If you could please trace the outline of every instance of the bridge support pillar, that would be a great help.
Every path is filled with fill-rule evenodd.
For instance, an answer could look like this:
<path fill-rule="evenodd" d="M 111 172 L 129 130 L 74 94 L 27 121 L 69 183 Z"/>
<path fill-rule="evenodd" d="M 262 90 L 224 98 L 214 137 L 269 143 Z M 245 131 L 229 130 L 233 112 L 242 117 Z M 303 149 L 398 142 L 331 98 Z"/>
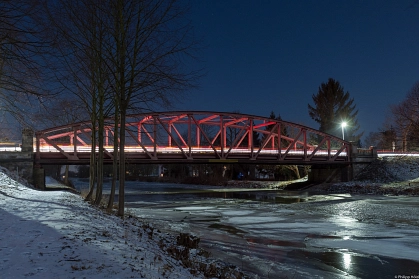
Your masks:
<path fill-rule="evenodd" d="M 45 190 L 45 172 L 43 168 L 39 167 L 35 167 L 33 170 L 33 183 L 36 189 Z"/>
<path fill-rule="evenodd" d="M 23 178 L 29 183 L 32 183 L 33 173 L 33 131 L 30 129 L 22 129 L 22 136 L 21 151 L 7 151 L 1 152 L 0 157 L 0 162 L 1 166 L 6 168 L 10 171 Z"/>
<path fill-rule="evenodd" d="M 353 179 L 353 173 L 354 173 L 353 169 L 353 165 L 351 164 L 349 165 L 343 166 L 341 169 L 341 182 L 345 182 L 352 181 Z"/>
<path fill-rule="evenodd" d="M 28 152 L 33 153 L 33 149 L 34 145 L 33 138 L 34 134 L 33 130 L 26 128 L 22 130 L 22 139 L 21 152 Z"/>
<path fill-rule="evenodd" d="M 353 169 L 351 165 L 313 165 L 309 173 L 308 178 L 309 182 L 344 182 L 351 181 L 353 177 Z"/>

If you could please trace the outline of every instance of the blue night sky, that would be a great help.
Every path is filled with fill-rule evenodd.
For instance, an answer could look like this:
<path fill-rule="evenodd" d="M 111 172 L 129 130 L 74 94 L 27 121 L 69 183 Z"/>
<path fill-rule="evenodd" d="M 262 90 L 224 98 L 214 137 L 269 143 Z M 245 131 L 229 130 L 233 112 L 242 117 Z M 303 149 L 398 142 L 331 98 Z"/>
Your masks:
<path fill-rule="evenodd" d="M 195 32 L 205 46 L 199 53 L 200 67 L 204 68 L 206 75 L 200 79 L 198 88 L 192 90 L 184 102 L 175 108 L 183 110 L 207 110 L 227 112 L 238 112 L 268 117 L 271 111 L 281 115 L 282 119 L 315 128 L 320 126 L 308 116 L 308 103 L 312 104 L 312 95 L 317 93 L 318 87 L 330 77 L 338 80 L 354 100 L 358 110 L 359 132 L 379 131 L 383 126 L 389 105 L 398 103 L 404 99 L 408 91 L 419 79 L 419 0 L 383 1 L 338 1 L 334 0 L 324 1 L 287 1 L 275 0 L 271 1 L 233 0 L 200 0 L 191 2 L 191 17 Z"/>

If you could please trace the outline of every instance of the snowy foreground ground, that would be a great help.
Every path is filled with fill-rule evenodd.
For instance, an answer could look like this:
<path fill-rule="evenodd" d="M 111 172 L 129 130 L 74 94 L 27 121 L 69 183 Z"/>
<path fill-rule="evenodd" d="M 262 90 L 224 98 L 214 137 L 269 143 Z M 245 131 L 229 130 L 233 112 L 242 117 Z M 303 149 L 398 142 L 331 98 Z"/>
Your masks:
<path fill-rule="evenodd" d="M 37 191 L 19 183 L 8 175 L 6 170 L 0 168 L 0 278 L 164 278 L 241 278 L 242 274 L 233 267 L 204 257 L 204 253 L 194 247 L 187 247 L 175 236 L 166 234 L 135 218 L 127 218 L 123 220 L 115 216 L 109 215 L 83 201 L 78 195 L 60 191 L 48 192 Z M 366 190 L 368 194 L 417 195 L 419 187 L 419 166 L 416 161 L 410 162 L 401 160 L 397 162 L 384 161 L 366 171 L 371 177 L 364 177 L 362 181 L 327 185 L 318 190 L 336 192 L 357 192 Z"/>
<path fill-rule="evenodd" d="M 108 215 L 84 202 L 80 196 L 61 191 L 45 192 L 34 190 L 19 183 L 9 177 L 4 169 L 0 169 L 0 278 L 128 278 L 204 278 L 205 273 L 215 275 L 210 277 L 218 277 L 223 267 L 204 258 L 200 262 L 199 250 L 186 248 L 179 245 L 175 237 L 162 233 L 146 224 L 132 218 L 121 219 L 115 216 Z M 228 278 L 240 277 L 239 273 L 229 267 L 229 271 L 224 270 L 224 274 L 230 274 Z M 194 262 L 189 261 L 184 258 L 192 258 Z"/>

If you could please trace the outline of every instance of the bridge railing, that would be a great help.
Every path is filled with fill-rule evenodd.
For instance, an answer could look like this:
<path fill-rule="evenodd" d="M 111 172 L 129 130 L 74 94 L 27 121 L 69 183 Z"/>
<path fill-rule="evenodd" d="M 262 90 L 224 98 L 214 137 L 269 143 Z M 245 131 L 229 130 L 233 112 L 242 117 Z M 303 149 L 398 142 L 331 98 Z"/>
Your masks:
<path fill-rule="evenodd" d="M 41 145 L 39 149 L 41 153 L 42 152 L 54 152 L 58 153 L 62 151 L 70 153 L 74 151 L 74 146 L 62 145 L 57 145 L 59 149 L 53 146 L 47 145 Z M 298 154 L 303 155 L 306 151 L 307 155 L 319 156 L 324 156 L 330 153 L 326 150 L 320 150 L 315 153 L 311 150 L 303 151 L 305 150 L 299 150 L 289 150 L 288 153 L 291 154 Z M 169 147 L 157 147 L 157 153 L 181 153 L 183 152 L 179 148 Z M 191 147 L 191 153 L 214 153 L 213 147 Z M 125 152 L 130 153 L 145 153 L 142 147 L 134 146 L 125 146 Z M 277 149 L 265 149 L 260 151 L 260 154 L 283 154 L 288 150 L 284 149 L 279 150 Z M 237 148 L 229 150 L 231 154 L 248 154 L 252 152 L 251 149 L 243 148 Z M 76 149 L 77 153 L 91 153 L 91 146 L 77 146 Z M 344 157 L 348 156 L 346 152 L 341 152 L 337 155 L 337 149 L 330 151 L 331 155 L 336 155 L 340 157 Z M 105 150 L 112 153 L 114 152 L 113 146 L 104 146 Z M 143 146 L 147 149 L 152 149 L 152 146 Z M 216 148 L 216 152 L 221 152 L 221 148 Z M 96 146 L 96 152 L 100 151 Z"/>
<path fill-rule="evenodd" d="M 127 117 L 125 151 L 129 154 L 144 155 L 142 159 L 157 160 L 166 158 L 170 155 L 178 155 L 176 159 L 194 160 L 201 157 L 223 160 L 229 159 L 244 158 L 248 160 L 273 160 L 277 161 L 298 160 L 305 162 L 324 160 L 325 162 L 350 161 L 351 144 L 341 139 L 298 124 L 263 117 L 234 113 L 202 112 L 163 112 L 159 113 L 131 115 Z M 41 158 L 41 153 L 50 152 L 58 152 L 70 160 L 78 160 L 78 153 L 87 153 L 91 151 L 92 128 L 90 122 L 82 122 L 37 132 L 36 137 L 36 148 L 37 158 Z M 115 127 L 110 119 L 106 124 L 104 135 L 106 153 L 108 157 L 113 157 L 113 138 Z"/>
<path fill-rule="evenodd" d="M 376 153 L 376 149 L 375 151 L 374 148 L 370 147 L 371 148 L 357 148 L 356 151 L 357 155 L 360 156 L 366 156 L 370 157 L 374 156 L 374 153 Z"/>
<path fill-rule="evenodd" d="M 21 151 L 21 144 L 19 143 L 0 143 L 0 152 L 2 151 L 17 152 Z"/>
<path fill-rule="evenodd" d="M 377 150 L 378 157 L 419 157 L 419 152 L 407 152 L 388 150 Z"/>

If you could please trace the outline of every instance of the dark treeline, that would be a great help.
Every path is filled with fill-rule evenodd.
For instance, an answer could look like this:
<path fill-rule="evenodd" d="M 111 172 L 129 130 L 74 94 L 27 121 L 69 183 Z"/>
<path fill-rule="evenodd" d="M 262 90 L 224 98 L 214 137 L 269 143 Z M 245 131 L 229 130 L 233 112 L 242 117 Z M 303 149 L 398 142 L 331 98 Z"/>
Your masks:
<path fill-rule="evenodd" d="M 419 152 L 419 82 L 416 82 L 408 92 L 403 100 L 399 104 L 395 104 L 391 106 L 387 114 L 387 118 L 385 122 L 379 130 L 379 131 L 370 133 L 366 140 L 367 145 L 375 146 L 380 149 L 392 151 L 413 152 Z"/>

